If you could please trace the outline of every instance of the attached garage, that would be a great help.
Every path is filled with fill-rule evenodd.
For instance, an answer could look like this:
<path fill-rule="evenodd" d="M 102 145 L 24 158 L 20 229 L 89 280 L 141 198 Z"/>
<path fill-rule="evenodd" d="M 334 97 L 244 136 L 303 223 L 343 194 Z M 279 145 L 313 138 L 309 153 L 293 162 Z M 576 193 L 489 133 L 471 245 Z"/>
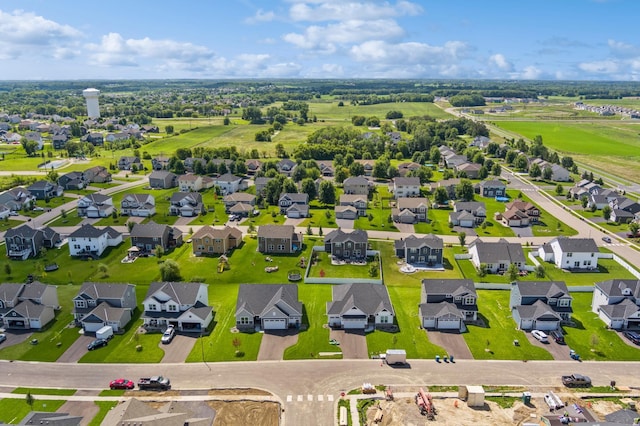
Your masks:
<path fill-rule="evenodd" d="M 439 318 L 437 322 L 437 329 L 446 330 L 459 330 L 461 327 L 461 322 L 459 318 Z"/>
<path fill-rule="evenodd" d="M 366 316 L 349 316 L 345 315 L 342 319 L 344 329 L 364 329 L 367 324 L 367 320 Z"/>
<path fill-rule="evenodd" d="M 432 329 L 434 329 L 436 326 L 436 319 L 434 318 L 423 318 L 423 328 Z"/>
<path fill-rule="evenodd" d="M 271 318 L 269 319 L 263 319 L 263 329 L 266 330 L 280 330 L 287 329 L 288 325 L 286 319 L 282 318 Z"/>

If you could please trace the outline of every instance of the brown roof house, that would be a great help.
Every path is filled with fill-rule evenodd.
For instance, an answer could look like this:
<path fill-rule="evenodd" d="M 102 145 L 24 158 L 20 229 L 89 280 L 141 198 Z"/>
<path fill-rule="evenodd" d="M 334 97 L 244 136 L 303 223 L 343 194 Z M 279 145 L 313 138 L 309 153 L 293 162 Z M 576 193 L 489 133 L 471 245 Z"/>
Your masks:
<path fill-rule="evenodd" d="M 237 228 L 226 226 L 221 229 L 214 228 L 210 226 L 204 226 L 192 235 L 192 248 L 194 255 L 199 256 L 204 255 L 225 254 L 238 247 L 242 244 L 242 232 Z"/>
<path fill-rule="evenodd" d="M 265 254 L 289 254 L 298 252 L 302 249 L 303 241 L 303 234 L 295 232 L 294 226 L 290 225 L 264 225 L 259 227 L 258 232 L 258 251 Z"/>

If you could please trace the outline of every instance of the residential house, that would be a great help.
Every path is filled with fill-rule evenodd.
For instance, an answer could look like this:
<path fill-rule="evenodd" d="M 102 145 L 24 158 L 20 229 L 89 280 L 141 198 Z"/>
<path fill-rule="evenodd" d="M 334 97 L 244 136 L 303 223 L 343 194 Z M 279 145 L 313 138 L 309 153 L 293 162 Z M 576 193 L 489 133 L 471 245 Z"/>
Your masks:
<path fill-rule="evenodd" d="M 545 331 L 557 330 L 560 326 L 561 322 L 570 320 L 572 312 L 572 298 L 565 283 L 561 281 L 517 281 L 512 283 L 510 297 L 510 307 L 514 321 L 520 330 L 531 330 L 535 329 Z"/>
<path fill-rule="evenodd" d="M 588 196 L 588 207 L 592 209 L 595 205 L 596 210 L 601 210 L 611 202 L 615 200 L 619 197 L 618 193 L 614 190 L 610 189 L 603 189 L 599 191 Z"/>
<path fill-rule="evenodd" d="M 405 163 L 400 163 L 398 166 L 398 171 L 400 176 L 406 176 L 410 173 L 418 170 L 422 167 L 420 164 L 413 162 L 403 162 Z"/>
<path fill-rule="evenodd" d="M 373 175 L 373 169 L 375 164 L 375 160 L 369 159 L 356 159 L 355 162 L 356 162 L 363 165 L 364 169 L 364 176 L 369 176 L 369 177 Z"/>
<path fill-rule="evenodd" d="M 65 190 L 79 190 L 84 189 L 87 184 L 84 177 L 83 173 L 78 171 L 74 171 L 65 174 L 59 177 L 58 181 L 58 185 L 62 187 L 64 191 Z"/>
<path fill-rule="evenodd" d="M 356 211 L 358 217 L 362 217 L 367 215 L 367 209 L 368 201 L 366 195 L 348 194 L 341 194 L 339 201 L 339 206 L 349 206 L 353 207 Z"/>
<path fill-rule="evenodd" d="M 85 182 L 92 183 L 102 183 L 111 182 L 112 178 L 111 174 L 105 167 L 101 166 L 95 166 L 84 171 L 84 178 Z"/>
<path fill-rule="evenodd" d="M 246 159 L 245 163 L 247 170 L 247 174 L 251 175 L 255 175 L 261 168 L 262 167 L 262 163 L 260 160 L 256 159 Z"/>
<path fill-rule="evenodd" d="M 77 212 L 79 217 L 98 218 L 110 217 L 114 211 L 114 209 L 112 197 L 97 193 L 91 193 L 93 194 L 88 194 L 79 199 L 77 205 Z"/>
<path fill-rule="evenodd" d="M 50 199 L 56 197 L 62 196 L 63 192 L 63 188 L 58 185 L 46 180 L 39 180 L 30 185 L 27 189 L 35 199 L 40 200 L 45 200 Z"/>
<path fill-rule="evenodd" d="M 68 241 L 69 251 L 71 256 L 86 256 L 94 258 L 99 258 L 108 247 L 114 247 L 122 243 L 122 234 L 110 227 L 99 229 L 89 224 L 83 224 L 68 236 Z"/>
<path fill-rule="evenodd" d="M 574 199 L 579 199 L 583 196 L 587 196 L 587 197 L 591 194 L 599 193 L 603 188 L 599 185 L 591 181 L 586 179 L 582 179 L 571 188 L 570 187 L 569 192 Z"/>
<path fill-rule="evenodd" d="M 421 237 L 413 235 L 394 241 L 395 255 L 406 263 L 415 267 L 441 267 L 443 263 L 443 239 L 432 234 L 428 234 Z"/>
<path fill-rule="evenodd" d="M 11 210 L 7 207 L 3 205 L 0 205 L 0 220 L 4 220 L 6 219 L 10 216 L 11 212 Z"/>
<path fill-rule="evenodd" d="M 124 329 L 131 320 L 132 314 L 137 308 L 135 285 L 124 283 L 112 283 L 84 282 L 73 300 L 73 314 L 75 322 L 83 328 L 85 332 L 94 333 L 104 326 L 111 326 L 114 332 L 118 332 Z"/>
<path fill-rule="evenodd" d="M 576 270 L 592 270 L 598 268 L 599 250 L 593 238 L 578 238 L 556 237 L 548 243 L 544 244 L 538 248 L 538 256 L 545 261 L 554 263 L 559 269 Z"/>
<path fill-rule="evenodd" d="M 309 204 L 308 206 L 309 198 L 307 193 L 282 193 L 278 202 L 280 209 L 280 213 L 287 216 L 289 218 L 303 218 L 309 216 Z"/>
<path fill-rule="evenodd" d="M 336 219 L 352 220 L 356 220 L 359 216 L 358 211 L 355 207 L 351 206 L 336 205 L 334 208 L 334 211 Z"/>
<path fill-rule="evenodd" d="M 557 182 L 567 182 L 571 181 L 570 172 L 566 169 L 560 165 L 548 162 L 540 158 L 536 158 L 529 161 L 531 167 L 532 164 L 537 164 L 540 168 L 543 173 L 547 168 L 551 170 L 551 175 L 550 180 Z"/>
<path fill-rule="evenodd" d="M 258 228 L 258 252 L 265 254 L 288 254 L 295 253 L 302 250 L 303 241 L 303 237 L 302 233 L 296 233 L 293 225 L 263 225 Z"/>
<path fill-rule="evenodd" d="M 58 309 L 60 305 L 58 300 L 57 287 L 35 281 L 27 284 L 7 283 L 0 284 L 0 316 L 2 319 L 2 327 L 8 330 L 40 330 L 55 318 L 55 309 Z"/>
<path fill-rule="evenodd" d="M 454 211 L 449 214 L 449 222 L 455 226 L 470 227 L 481 224 L 486 219 L 486 210 L 485 203 L 483 202 L 468 201 L 468 202 L 459 201 L 454 203 Z"/>
<path fill-rule="evenodd" d="M 485 136 L 476 136 L 469 145 L 471 147 L 476 147 L 482 149 L 480 150 L 485 150 L 490 143 L 492 142 L 491 139 Z"/>
<path fill-rule="evenodd" d="M 247 182 L 243 178 L 229 173 L 225 173 L 225 174 L 213 179 L 215 185 L 219 187 L 223 195 L 231 194 L 248 188 Z"/>
<path fill-rule="evenodd" d="M 609 203 L 610 208 L 612 209 L 611 220 L 617 223 L 629 223 L 636 219 L 640 219 L 640 203 L 623 196 L 619 196 L 612 199 Z"/>
<path fill-rule="evenodd" d="M 495 219 L 501 223 L 505 226 L 510 227 L 524 227 L 529 226 L 530 222 L 530 218 L 527 214 L 522 211 L 516 208 L 512 208 L 503 213 L 496 213 Z"/>
<path fill-rule="evenodd" d="M 61 241 L 60 235 L 50 227 L 46 227 L 39 229 L 33 228 L 26 224 L 20 226 L 8 229 L 4 236 L 6 252 L 8 258 L 16 260 L 25 260 L 30 257 L 35 257 L 40 254 L 43 248 L 47 249 L 52 248 L 59 244 Z"/>
<path fill-rule="evenodd" d="M 255 178 L 255 182 L 254 182 L 256 190 L 256 194 L 263 194 L 267 186 L 268 182 L 272 180 L 274 178 L 262 177 L 257 177 L 259 178 Z"/>
<path fill-rule="evenodd" d="M 606 281 L 596 282 L 593 294 L 592 303 L 592 311 L 597 314 L 605 323 L 607 327 L 616 330 L 637 329 L 640 325 L 640 280 L 634 279 L 612 279 Z"/>
<path fill-rule="evenodd" d="M 328 323 L 330 327 L 335 328 L 364 330 L 393 325 L 395 314 L 386 286 L 377 284 L 357 283 L 353 284 L 333 285 L 332 290 L 332 301 L 327 302 Z"/>
<path fill-rule="evenodd" d="M 317 161 L 317 164 L 319 168 L 320 172 L 320 174 L 324 177 L 330 177 L 334 176 L 334 169 L 333 165 L 331 161 Z"/>
<path fill-rule="evenodd" d="M 153 158 L 152 158 L 151 162 L 152 166 L 152 169 L 157 171 L 160 170 L 167 170 L 169 167 L 170 158 L 167 156 L 157 156 Z"/>
<path fill-rule="evenodd" d="M 201 158 L 187 157 L 184 161 L 185 170 L 190 173 L 193 173 L 196 167 L 195 165 L 196 163 L 200 163 L 203 169 L 206 167 L 207 163 L 205 159 Z"/>
<path fill-rule="evenodd" d="M 633 222 L 636 216 L 632 213 L 628 211 L 616 208 L 611 211 L 610 220 L 615 223 L 622 224 L 627 224 Z"/>
<path fill-rule="evenodd" d="M 505 212 L 519 211 L 525 214 L 529 219 L 529 223 L 534 223 L 538 222 L 540 215 L 540 210 L 533 204 L 529 202 L 519 199 L 517 199 L 511 202 L 510 202 L 505 205 Z"/>
<path fill-rule="evenodd" d="M 178 187 L 181 192 L 197 192 L 203 189 L 203 176 L 197 175 L 189 173 L 182 175 L 178 176 L 177 181 Z"/>
<path fill-rule="evenodd" d="M 260 330 L 264 331 L 273 330 L 285 330 L 291 328 L 297 329 L 301 326 L 303 312 L 302 305 L 298 297 L 298 286 L 294 284 L 241 284 L 239 288 L 235 316 L 237 329 L 251 331 Z"/>
<path fill-rule="evenodd" d="M 243 192 L 236 192 L 224 196 L 223 201 L 226 213 L 231 213 L 232 208 L 234 214 L 238 214 L 242 217 L 246 217 L 250 215 L 255 207 L 256 197 L 255 195 Z M 242 205 L 237 208 L 234 209 L 234 206 Z"/>
<path fill-rule="evenodd" d="M 126 194 L 121 201 L 120 215 L 140 217 L 149 217 L 155 215 L 156 211 L 155 204 L 155 198 L 149 194 Z"/>
<path fill-rule="evenodd" d="M 140 158 L 135 156 L 121 156 L 118 161 L 117 166 L 119 170 L 134 170 L 138 170 L 142 168 L 142 166 Z"/>
<path fill-rule="evenodd" d="M 479 270 L 484 264 L 488 273 L 502 273 L 506 271 L 511 264 L 515 264 L 518 269 L 523 270 L 526 263 L 525 256 L 521 245 L 517 243 L 510 243 L 502 238 L 496 242 L 485 242 L 479 238 L 470 243 L 468 252 L 471 256 L 471 263 Z"/>
<path fill-rule="evenodd" d="M 367 178 L 363 176 L 358 176 L 356 177 L 350 177 L 344 180 L 343 183 L 344 194 L 361 195 L 368 196 L 370 187 L 369 182 Z"/>
<path fill-rule="evenodd" d="M 95 146 L 100 146 L 104 145 L 104 135 L 101 133 L 95 132 L 91 132 L 82 137 L 82 140 L 90 143 Z"/>
<path fill-rule="evenodd" d="M 389 190 L 394 194 L 394 198 L 398 199 L 405 197 L 420 197 L 420 179 L 417 177 L 395 177 L 389 185 Z"/>
<path fill-rule="evenodd" d="M 178 215 L 184 217 L 193 217 L 206 212 L 202 201 L 202 194 L 195 192 L 177 192 L 171 195 L 169 213 L 171 215 Z"/>
<path fill-rule="evenodd" d="M 460 155 L 453 153 L 452 154 L 448 154 L 442 157 L 445 167 L 450 168 L 455 168 L 460 165 L 463 164 L 468 163 L 468 160 L 466 155 Z"/>
<path fill-rule="evenodd" d="M 420 222 L 428 222 L 428 213 L 429 199 L 421 197 L 410 198 L 404 197 L 397 199 L 396 206 L 398 207 L 392 208 L 392 220 L 395 222 L 413 224 Z"/>
<path fill-rule="evenodd" d="M 171 248 L 182 245 L 182 233 L 178 228 L 169 226 L 164 224 L 159 224 L 151 221 L 147 223 L 136 223 L 131 230 L 131 246 L 136 247 L 143 252 L 152 252 L 159 246 L 165 251 Z"/>
<path fill-rule="evenodd" d="M 448 194 L 449 200 L 456 200 L 456 188 L 460 183 L 462 179 L 454 178 L 452 179 L 448 179 L 439 181 L 432 187 L 432 191 L 435 191 L 436 188 L 442 187 L 446 189 Z"/>
<path fill-rule="evenodd" d="M 192 248 L 194 255 L 199 256 L 203 255 L 226 254 L 232 250 L 239 247 L 243 243 L 242 233 L 238 228 L 226 226 L 221 229 L 205 225 L 192 235 Z"/>
<path fill-rule="evenodd" d="M 419 307 L 419 314 L 421 318 L 421 326 L 427 329 L 444 330 L 457 330 L 461 332 L 466 329 L 465 322 L 476 321 L 478 313 L 477 296 L 473 281 L 469 279 L 423 279 L 421 287 L 421 303 Z"/>
<path fill-rule="evenodd" d="M 482 165 L 476 163 L 466 162 L 464 163 L 458 164 L 454 167 L 459 177 L 465 176 L 470 179 L 478 179 L 480 170 L 482 167 Z"/>
<path fill-rule="evenodd" d="M 178 331 L 183 332 L 200 334 L 208 328 L 213 319 L 213 309 L 208 304 L 208 286 L 202 283 L 192 282 L 152 282 L 143 302 L 144 312 L 141 317 L 145 325 L 152 327 L 162 327 L 170 325 L 174 325 Z"/>
<path fill-rule="evenodd" d="M 178 177 L 173 173 L 169 171 L 163 170 L 154 170 L 149 176 L 149 186 L 154 189 L 168 189 L 177 186 L 177 181 Z"/>
<path fill-rule="evenodd" d="M 368 235 L 366 231 L 357 229 L 350 232 L 344 232 L 339 228 L 328 233 L 324 238 L 325 251 L 335 259 L 347 261 L 357 261 L 361 262 L 365 260 L 367 256 L 368 242 Z"/>
<path fill-rule="evenodd" d="M 297 163 L 289 159 L 281 159 L 276 165 L 278 172 L 288 177 L 291 177 L 294 171 L 297 166 Z"/>
<path fill-rule="evenodd" d="M 35 201 L 35 197 L 26 189 L 22 187 L 15 187 L 1 193 L 0 194 L 0 205 L 3 205 L 12 211 L 19 211 L 26 207 L 29 208 L 33 205 Z"/>
<path fill-rule="evenodd" d="M 475 192 L 480 194 L 481 196 L 494 198 L 495 197 L 506 197 L 506 185 L 502 181 L 495 179 L 490 180 L 486 180 L 482 181 L 475 185 Z"/>
<path fill-rule="evenodd" d="M 37 144 L 37 148 L 38 150 L 42 150 L 44 144 L 42 136 L 40 133 L 34 131 L 32 132 L 28 132 L 25 134 L 25 138 L 29 141 L 35 142 Z"/>
<path fill-rule="evenodd" d="M 52 144 L 54 149 L 57 150 L 65 149 L 67 141 L 69 140 L 69 136 L 65 133 L 57 133 L 52 136 Z"/>

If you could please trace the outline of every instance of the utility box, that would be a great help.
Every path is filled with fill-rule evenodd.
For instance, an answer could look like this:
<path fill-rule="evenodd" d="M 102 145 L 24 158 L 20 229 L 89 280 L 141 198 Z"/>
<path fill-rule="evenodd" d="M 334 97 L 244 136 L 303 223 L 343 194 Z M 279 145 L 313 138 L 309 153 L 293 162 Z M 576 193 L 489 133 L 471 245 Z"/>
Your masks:
<path fill-rule="evenodd" d="M 406 351 L 403 349 L 388 349 L 386 352 L 385 357 L 387 364 L 391 365 L 396 364 L 406 364 Z"/>
<path fill-rule="evenodd" d="M 531 393 L 529 392 L 523 392 L 522 397 L 522 402 L 526 405 L 530 404 L 531 402 Z"/>
<path fill-rule="evenodd" d="M 482 386 L 459 386 L 458 397 L 466 401 L 469 407 L 483 407 L 485 402 L 485 392 Z"/>
<path fill-rule="evenodd" d="M 108 340 L 113 336 L 113 328 L 110 326 L 105 326 L 96 331 L 96 338 Z"/>

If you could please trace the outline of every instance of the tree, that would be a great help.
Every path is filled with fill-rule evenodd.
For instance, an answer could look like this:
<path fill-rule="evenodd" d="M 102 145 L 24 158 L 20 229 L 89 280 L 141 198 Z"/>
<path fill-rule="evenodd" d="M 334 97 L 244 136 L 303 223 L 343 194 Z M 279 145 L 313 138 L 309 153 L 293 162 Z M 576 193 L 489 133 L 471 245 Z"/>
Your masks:
<path fill-rule="evenodd" d="M 180 268 L 176 261 L 171 259 L 166 259 L 160 266 L 160 270 L 162 281 L 168 282 L 171 281 L 175 282 L 181 280 Z"/>
<path fill-rule="evenodd" d="M 332 182 L 328 181 L 322 181 L 320 184 L 318 197 L 320 202 L 324 204 L 335 204 L 336 199 L 335 192 L 335 188 Z"/>
<path fill-rule="evenodd" d="M 365 174 L 364 165 L 358 162 L 353 161 L 349 166 L 349 174 L 352 176 L 360 176 Z"/>
<path fill-rule="evenodd" d="M 106 264 L 102 263 L 101 262 L 98 266 L 98 271 L 102 274 L 102 278 L 107 277 L 108 275 L 108 267 Z"/>
<path fill-rule="evenodd" d="M 602 209 L 603 217 L 606 221 L 609 221 L 612 211 L 611 207 L 607 205 Z"/>
<path fill-rule="evenodd" d="M 447 202 L 449 198 L 448 191 L 443 187 L 439 187 L 435 189 L 434 197 L 434 201 L 439 205 L 445 205 Z"/>
<path fill-rule="evenodd" d="M 28 140 L 24 137 L 21 141 L 22 146 L 25 151 L 25 152 L 29 157 L 34 156 L 39 147 L 38 148 L 38 144 L 36 141 Z"/>
<path fill-rule="evenodd" d="M 588 204 L 588 197 L 585 195 L 583 195 L 580 199 L 582 208 L 586 208 Z"/>
<path fill-rule="evenodd" d="M 174 126 L 172 125 L 169 125 L 165 126 L 165 132 L 168 134 L 173 134 L 174 132 Z"/>
<path fill-rule="evenodd" d="M 547 166 L 543 169 L 542 174 L 542 176 L 544 180 L 551 180 L 553 173 L 553 171 L 551 167 Z"/>
<path fill-rule="evenodd" d="M 317 194 L 316 186 L 315 181 L 311 178 L 306 178 L 302 180 L 301 187 L 301 193 L 305 193 L 309 196 L 309 200 L 312 200 L 316 198 Z"/>
<path fill-rule="evenodd" d="M 466 233 L 464 232 L 460 232 L 459 234 L 458 232 L 458 236 L 459 242 L 461 247 L 464 247 L 466 243 Z"/>
<path fill-rule="evenodd" d="M 35 401 L 35 399 L 31 393 L 30 391 L 27 391 L 25 398 L 26 403 L 29 405 L 30 409 L 32 409 Z"/>
<path fill-rule="evenodd" d="M 559 183 L 556 187 L 555 191 L 557 195 L 562 195 L 564 190 L 563 186 L 560 184 Z"/>
<path fill-rule="evenodd" d="M 371 116 L 366 119 L 365 124 L 369 127 L 379 127 L 380 125 L 380 120 L 379 118 L 375 116 Z"/>
<path fill-rule="evenodd" d="M 636 222 L 631 222 L 629 225 L 629 230 L 631 234 L 631 236 L 635 238 L 636 237 L 638 236 L 638 232 L 640 229 L 640 224 L 639 224 Z"/>
<path fill-rule="evenodd" d="M 366 121 L 366 117 L 362 116 L 353 116 L 352 119 L 352 124 L 355 126 L 360 126 L 364 125 L 365 121 Z"/>
<path fill-rule="evenodd" d="M 515 263 L 511 263 L 507 269 L 507 274 L 509 277 L 510 281 L 514 281 L 518 278 L 519 274 L 519 270 L 517 265 Z"/>
<path fill-rule="evenodd" d="M 10 264 L 9 263 L 5 263 L 4 268 L 5 274 L 8 276 L 10 276 L 12 272 L 12 269 Z"/>
<path fill-rule="evenodd" d="M 321 225 L 319 228 L 319 236 L 321 236 L 322 238 L 323 234 L 323 229 Z"/>
<path fill-rule="evenodd" d="M 262 111 L 258 107 L 254 106 L 250 106 L 242 110 L 242 119 L 248 121 L 252 124 L 258 124 L 263 123 L 262 115 Z"/>
<path fill-rule="evenodd" d="M 279 143 L 275 145 L 275 153 L 276 157 L 283 158 L 286 156 L 286 151 L 283 144 L 281 143 Z"/>
<path fill-rule="evenodd" d="M 521 170 L 526 171 L 528 166 L 528 161 L 526 155 L 522 154 L 521 154 L 516 157 L 516 158 L 514 162 L 514 167 Z"/>
<path fill-rule="evenodd" d="M 313 230 L 312 232 L 311 224 L 308 224 L 306 231 L 306 234 L 309 235 L 313 235 Z"/>
<path fill-rule="evenodd" d="M 501 172 L 501 166 L 499 163 L 495 163 L 492 168 L 491 173 L 492 175 L 496 176 L 500 176 Z"/>
<path fill-rule="evenodd" d="M 533 178 L 535 178 L 540 177 L 542 172 L 539 165 L 537 163 L 533 163 L 530 168 L 529 171 L 529 175 Z"/>
<path fill-rule="evenodd" d="M 535 267 L 534 271 L 537 278 L 544 278 L 546 273 L 545 270 L 544 266 L 541 264 L 540 264 Z"/>
<path fill-rule="evenodd" d="M 463 200 L 468 201 L 473 200 L 474 196 L 474 190 L 473 185 L 471 181 L 467 179 L 462 179 L 458 185 L 456 185 L 455 189 L 456 197 Z"/>
<path fill-rule="evenodd" d="M 561 159 L 561 164 L 565 169 L 569 170 L 574 166 L 574 162 L 572 158 L 573 157 L 566 156 Z"/>
<path fill-rule="evenodd" d="M 390 163 L 386 156 L 375 161 L 373 169 L 373 176 L 376 178 L 383 179 L 387 177 L 387 172 L 390 165 Z"/>
<path fill-rule="evenodd" d="M 229 117 L 227 116 L 226 115 L 223 121 L 223 125 L 227 126 L 231 124 L 231 121 Z"/>

